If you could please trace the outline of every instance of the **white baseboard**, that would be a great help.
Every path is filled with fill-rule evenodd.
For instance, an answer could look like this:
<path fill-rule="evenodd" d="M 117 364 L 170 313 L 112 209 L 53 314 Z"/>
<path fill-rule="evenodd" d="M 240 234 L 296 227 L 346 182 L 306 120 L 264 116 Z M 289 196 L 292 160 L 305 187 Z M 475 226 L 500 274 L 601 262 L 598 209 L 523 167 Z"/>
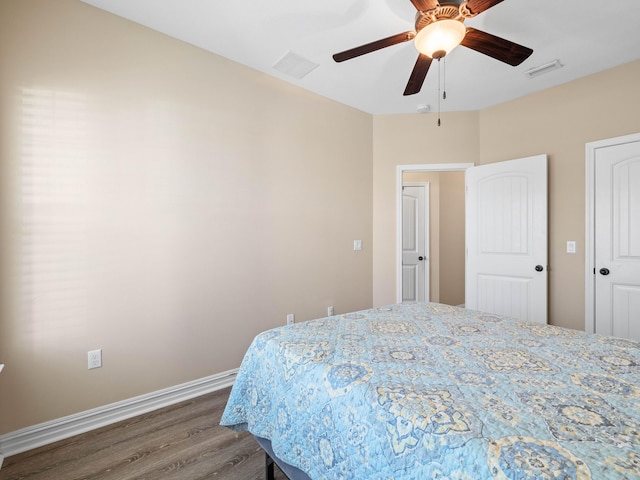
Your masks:
<path fill-rule="evenodd" d="M 13 455 L 61 440 L 79 434 L 180 402 L 233 385 L 239 369 L 234 369 L 225 372 L 129 399 L 26 428 L 0 436 L 0 458 Z"/>

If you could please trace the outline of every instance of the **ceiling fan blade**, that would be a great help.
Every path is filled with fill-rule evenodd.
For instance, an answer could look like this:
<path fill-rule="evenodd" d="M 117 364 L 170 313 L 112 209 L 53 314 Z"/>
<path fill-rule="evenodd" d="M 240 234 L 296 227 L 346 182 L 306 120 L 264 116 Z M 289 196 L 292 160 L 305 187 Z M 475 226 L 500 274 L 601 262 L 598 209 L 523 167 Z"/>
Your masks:
<path fill-rule="evenodd" d="M 467 8 L 474 14 L 478 14 L 500 3 L 505 0 L 469 0 L 467 3 Z"/>
<path fill-rule="evenodd" d="M 333 55 L 333 59 L 337 62 L 341 62 L 347 60 L 369 53 L 397 44 L 411 40 L 415 37 L 416 33 L 415 31 L 409 31 L 398 34 L 382 39 L 363 45 L 347 50 Z"/>
<path fill-rule="evenodd" d="M 412 95 L 418 93 L 421 89 L 433 59 L 423 54 L 420 54 L 417 60 L 403 94 L 405 96 Z"/>
<path fill-rule="evenodd" d="M 434 9 L 438 4 L 438 0 L 411 0 L 411 2 L 418 11 L 426 11 Z"/>
<path fill-rule="evenodd" d="M 519 65 L 533 53 L 532 49 L 523 46 L 502 38 L 467 26 L 466 34 L 461 43 L 461 45 L 479 52 L 498 60 L 513 66 Z"/>

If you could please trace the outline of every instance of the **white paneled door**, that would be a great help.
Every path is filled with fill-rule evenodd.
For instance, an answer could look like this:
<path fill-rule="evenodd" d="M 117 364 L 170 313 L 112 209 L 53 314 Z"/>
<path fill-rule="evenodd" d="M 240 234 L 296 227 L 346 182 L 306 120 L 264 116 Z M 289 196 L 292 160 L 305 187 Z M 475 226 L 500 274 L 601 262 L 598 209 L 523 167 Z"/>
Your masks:
<path fill-rule="evenodd" d="M 402 199 L 402 301 L 416 301 L 421 302 L 429 300 L 428 289 L 428 242 L 427 238 L 428 222 L 428 184 L 420 185 L 404 185 Z"/>
<path fill-rule="evenodd" d="M 596 333 L 640 340 L 640 140 L 595 149 L 595 269 L 595 329 Z"/>
<path fill-rule="evenodd" d="M 467 308 L 514 317 L 522 320 L 545 324 L 547 320 L 547 160 L 546 154 L 531 157 L 473 167 L 466 170 L 466 243 L 467 251 L 465 293 L 465 303 Z"/>

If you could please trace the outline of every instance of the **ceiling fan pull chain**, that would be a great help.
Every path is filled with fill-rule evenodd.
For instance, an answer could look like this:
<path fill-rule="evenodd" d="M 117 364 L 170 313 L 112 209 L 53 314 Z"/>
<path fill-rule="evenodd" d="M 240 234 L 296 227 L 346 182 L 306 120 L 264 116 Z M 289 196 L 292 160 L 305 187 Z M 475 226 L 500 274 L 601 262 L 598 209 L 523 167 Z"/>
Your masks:
<path fill-rule="evenodd" d="M 440 102 L 441 94 L 440 96 L 441 88 L 441 74 L 440 76 L 441 70 L 441 66 L 440 58 L 438 58 L 438 115 L 437 126 L 440 127 L 441 125 L 440 111 L 441 111 Z"/>
<path fill-rule="evenodd" d="M 443 92 L 442 99 L 445 100 L 446 100 L 446 57 L 444 57 L 443 66 Z"/>

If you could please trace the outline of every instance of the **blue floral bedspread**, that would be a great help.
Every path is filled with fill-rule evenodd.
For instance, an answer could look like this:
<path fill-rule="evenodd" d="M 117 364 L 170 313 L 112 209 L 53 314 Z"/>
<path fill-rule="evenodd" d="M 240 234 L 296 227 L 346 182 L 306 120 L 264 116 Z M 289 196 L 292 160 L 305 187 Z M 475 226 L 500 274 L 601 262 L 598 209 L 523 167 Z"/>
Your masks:
<path fill-rule="evenodd" d="M 399 304 L 277 328 L 258 335 L 246 353 L 220 424 L 270 439 L 276 456 L 306 472 L 312 480 L 333 479 L 383 480 L 582 479 L 640 479 L 640 342 L 601 336 L 551 326 L 525 323 L 493 315 L 437 304 Z"/>

